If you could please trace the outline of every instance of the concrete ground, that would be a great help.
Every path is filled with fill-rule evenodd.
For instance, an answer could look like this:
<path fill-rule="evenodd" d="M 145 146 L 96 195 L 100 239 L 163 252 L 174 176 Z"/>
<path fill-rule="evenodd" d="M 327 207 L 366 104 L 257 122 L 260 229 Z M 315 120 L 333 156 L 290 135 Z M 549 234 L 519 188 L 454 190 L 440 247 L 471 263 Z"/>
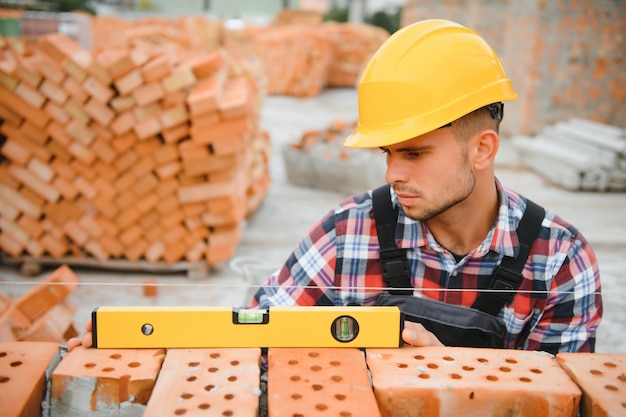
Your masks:
<path fill-rule="evenodd" d="M 78 308 L 75 318 L 76 325 L 81 329 L 93 308 L 102 305 L 196 305 L 241 306 L 247 304 L 255 285 L 260 284 L 269 273 L 280 266 L 300 239 L 319 218 L 345 197 L 346 193 L 295 186 L 288 182 L 281 154 L 282 147 L 286 144 L 298 140 L 303 131 L 309 129 L 324 129 L 331 120 L 340 119 L 350 122 L 357 118 L 357 102 L 355 89 L 334 89 L 325 91 L 317 97 L 308 99 L 278 96 L 267 97 L 262 107 L 261 125 L 270 132 L 273 144 L 273 159 L 271 165 L 272 184 L 264 201 L 255 214 L 246 222 L 244 234 L 234 259 L 217 267 L 204 279 L 189 279 L 184 272 L 164 274 L 76 269 L 82 285 L 70 296 Z M 504 137 L 497 161 L 497 174 L 502 182 L 557 213 L 577 226 L 594 246 L 601 270 L 605 311 L 604 320 L 598 333 L 597 352 L 626 354 L 626 317 L 623 303 L 626 298 L 626 193 L 569 192 L 546 182 L 542 178 L 517 164 L 516 151 Z M 13 296 L 20 294 L 38 282 L 50 268 L 39 277 L 29 278 L 21 276 L 17 267 L 0 265 L 0 291 Z M 142 283 L 148 278 L 157 280 L 160 286 L 156 297 L 148 298 L 142 295 Z"/>

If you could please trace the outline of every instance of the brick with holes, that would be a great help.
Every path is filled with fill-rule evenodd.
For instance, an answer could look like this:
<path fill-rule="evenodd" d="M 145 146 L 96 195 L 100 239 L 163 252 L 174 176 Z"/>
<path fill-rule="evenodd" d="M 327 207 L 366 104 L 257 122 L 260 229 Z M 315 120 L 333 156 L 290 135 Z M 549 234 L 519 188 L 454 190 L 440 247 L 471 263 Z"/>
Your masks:
<path fill-rule="evenodd" d="M 143 417 L 170 416 L 183 415 L 187 417 L 199 416 L 254 417 L 258 415 L 260 391 L 260 360 L 261 350 L 257 348 L 236 348 L 231 349 L 168 349 L 160 375 Z"/>
<path fill-rule="evenodd" d="M 561 366 L 579 386 L 583 392 L 581 407 L 581 415 L 588 417 L 601 417 L 626 415 L 626 354 L 575 353 L 558 353 L 557 359 Z"/>
<path fill-rule="evenodd" d="M 581 393 L 552 355 L 543 352 L 510 350 L 445 347 L 407 347 L 400 349 L 367 349 L 367 364 L 370 369 L 375 393 L 383 416 L 459 417 L 471 410 L 473 415 L 484 417 L 506 416 L 527 417 L 576 417 Z"/>
<path fill-rule="evenodd" d="M 268 353 L 268 417 L 316 416 L 323 415 L 345 417 L 367 417 L 380 415 L 367 373 L 365 361 L 360 350 L 348 348 L 269 348 Z"/>
<path fill-rule="evenodd" d="M 68 353 L 52 374 L 50 417 L 71 417 L 132 416 L 141 415 L 153 390 L 165 353 L 165 349 L 98 349 L 84 348 L 79 346 Z"/>
<path fill-rule="evenodd" d="M 37 416 L 42 415 L 42 403 L 46 395 L 46 376 L 60 362 L 59 345 L 53 342 L 0 342 L 0 401 L 3 417 L 14 417 Z"/>

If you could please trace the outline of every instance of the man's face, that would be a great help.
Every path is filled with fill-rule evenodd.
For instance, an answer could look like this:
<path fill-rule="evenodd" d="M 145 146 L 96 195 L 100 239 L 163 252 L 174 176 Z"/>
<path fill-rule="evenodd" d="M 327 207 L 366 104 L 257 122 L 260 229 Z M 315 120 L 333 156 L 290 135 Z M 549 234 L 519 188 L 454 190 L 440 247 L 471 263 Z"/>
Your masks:
<path fill-rule="evenodd" d="M 387 154 L 387 166 L 386 181 L 391 184 L 406 215 L 415 220 L 426 221 L 460 205 L 472 193 L 475 183 L 475 176 L 469 163 L 466 150 L 454 137 L 450 128 L 442 128 L 403 142 L 380 148 Z"/>

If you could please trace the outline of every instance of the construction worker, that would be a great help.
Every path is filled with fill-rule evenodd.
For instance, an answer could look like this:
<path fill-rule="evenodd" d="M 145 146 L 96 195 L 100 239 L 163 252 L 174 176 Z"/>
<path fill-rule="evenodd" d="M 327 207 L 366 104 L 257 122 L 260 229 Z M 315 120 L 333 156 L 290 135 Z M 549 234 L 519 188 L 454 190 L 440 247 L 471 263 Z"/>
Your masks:
<path fill-rule="evenodd" d="M 447 20 L 424 20 L 402 28 L 387 39 L 371 59 L 358 84 L 359 122 L 355 132 L 344 141 L 347 147 L 380 148 L 387 158 L 386 182 L 392 186 L 387 197 L 399 211 L 392 224 L 392 237 L 406 255 L 409 291 L 395 299 L 386 298 L 384 304 L 400 303 L 411 313 L 410 300 L 430 300 L 467 308 L 448 311 L 440 303 L 415 308 L 449 315 L 451 321 L 472 314 L 480 294 L 495 294 L 508 286 L 500 280 L 489 281 L 505 257 L 514 258 L 521 252 L 517 227 L 529 204 L 527 199 L 502 185 L 495 176 L 494 161 L 499 144 L 499 127 L 503 114 L 503 102 L 518 98 L 494 51 L 476 32 Z M 505 327 L 500 347 L 558 352 L 593 351 L 596 331 L 602 316 L 599 270 L 594 252 L 578 230 L 554 213 L 542 209 L 529 250 L 522 258 L 520 279 L 501 300 L 480 300 L 489 314 Z M 283 266 L 263 284 L 252 304 L 263 308 L 273 305 L 379 305 L 380 295 L 389 292 L 383 274 L 394 275 L 381 264 L 379 237 L 373 215 L 372 192 L 350 197 L 322 218 L 299 244 Z M 444 329 L 436 335 L 418 323 L 406 322 L 403 339 L 413 345 L 440 345 L 455 329 Z M 494 323 L 477 313 L 473 321 L 488 333 Z M 425 317 L 430 324 L 440 319 Z"/>
<path fill-rule="evenodd" d="M 595 336 L 602 314 L 599 271 L 593 250 L 578 230 L 552 212 L 535 206 L 522 196 L 503 186 L 495 176 L 494 161 L 499 145 L 499 127 L 503 114 L 503 102 L 518 98 L 494 51 L 476 32 L 447 20 L 424 20 L 402 28 L 387 39 L 366 66 L 358 85 L 359 122 L 355 132 L 344 141 L 347 147 L 380 148 L 387 158 L 386 181 L 391 187 L 352 196 L 325 215 L 301 241 L 282 267 L 268 278 L 250 305 L 263 308 L 275 305 L 400 305 L 408 318 L 401 337 L 410 345 L 450 345 L 541 350 L 552 352 L 594 351 Z M 373 195 L 390 206 L 385 221 L 373 215 Z M 91 346 L 90 323 L 81 344 Z M 480 334 L 463 333 L 466 328 L 478 328 Z M 67 341 L 70 348 L 81 343 L 78 338 Z M 531 210 L 535 220 L 521 222 Z M 518 265 L 509 269 L 510 259 Z M 387 232 L 376 229 L 386 224 Z"/>

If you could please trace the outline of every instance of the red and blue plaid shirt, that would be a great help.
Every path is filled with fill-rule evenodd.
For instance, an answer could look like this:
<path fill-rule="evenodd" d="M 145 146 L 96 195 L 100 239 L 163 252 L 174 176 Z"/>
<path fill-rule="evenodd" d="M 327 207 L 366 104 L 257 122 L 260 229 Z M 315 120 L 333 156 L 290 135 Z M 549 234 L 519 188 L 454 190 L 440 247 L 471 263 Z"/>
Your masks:
<path fill-rule="evenodd" d="M 559 352 L 593 351 L 596 331 L 602 316 L 599 270 L 594 252 L 577 229 L 547 209 L 542 226 L 523 271 L 524 278 L 512 303 L 504 307 L 499 314 L 507 329 L 505 347 L 510 348 Z M 372 191 L 347 199 L 318 222 L 297 246 L 284 265 L 268 279 L 256 294 L 252 304 L 261 308 L 273 305 L 372 305 L 385 286 L 382 278 L 378 239 L 372 209 Z M 491 230 L 479 246 L 457 262 L 452 254 L 437 242 L 424 223 L 407 218 L 400 207 L 396 232 L 396 242 L 399 248 L 406 248 L 414 294 L 457 305 L 472 306 L 480 289 L 485 288 L 493 272 L 505 256 L 515 256 L 519 249 L 516 229 L 526 207 L 526 199 L 496 181 L 500 202 L 499 214 Z M 391 190 L 393 204 L 397 206 L 397 198 Z"/>

